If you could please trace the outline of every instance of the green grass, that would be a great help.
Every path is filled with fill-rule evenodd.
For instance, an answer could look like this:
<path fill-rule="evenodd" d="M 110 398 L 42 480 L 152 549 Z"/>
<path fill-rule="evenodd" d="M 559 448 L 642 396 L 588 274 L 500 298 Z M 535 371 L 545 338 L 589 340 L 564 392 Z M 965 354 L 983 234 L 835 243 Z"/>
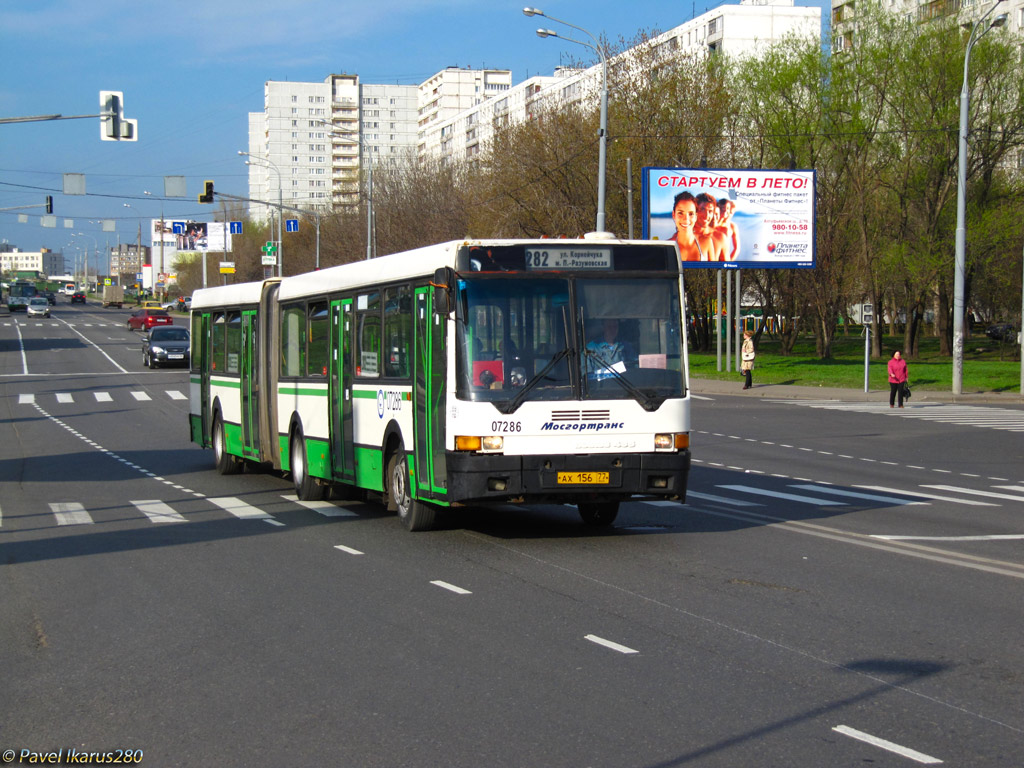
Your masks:
<path fill-rule="evenodd" d="M 780 343 L 764 333 L 757 349 L 754 378 L 757 383 L 831 387 L 864 389 L 864 341 L 858 330 L 849 336 L 838 335 L 833 346 L 833 359 L 823 360 L 816 358 L 813 337 L 801 337 L 790 356 L 779 355 Z M 981 329 L 965 340 L 963 371 L 963 392 L 1020 392 L 1019 347 L 1012 343 L 1002 343 L 988 339 Z M 907 359 L 911 386 L 925 390 L 950 391 L 952 387 L 952 358 L 939 355 L 939 339 L 927 335 L 919 341 L 920 357 Z M 869 369 L 869 389 L 888 390 L 887 363 L 893 352 L 902 347 L 903 336 L 883 336 L 883 357 L 871 359 Z M 690 369 L 692 377 L 704 379 L 739 380 L 740 374 L 735 370 L 725 373 L 725 344 L 723 339 L 723 372 L 716 371 L 716 352 L 690 354 Z"/>

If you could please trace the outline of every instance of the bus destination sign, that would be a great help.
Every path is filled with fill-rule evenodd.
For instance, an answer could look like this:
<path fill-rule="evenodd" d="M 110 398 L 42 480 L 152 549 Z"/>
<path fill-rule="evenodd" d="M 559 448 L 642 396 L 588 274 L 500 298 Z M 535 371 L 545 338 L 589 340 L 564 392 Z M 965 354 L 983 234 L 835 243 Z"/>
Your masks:
<path fill-rule="evenodd" d="M 613 268 L 611 250 L 607 248 L 591 247 L 565 247 L 553 246 L 536 248 L 530 247 L 525 249 L 525 265 L 527 270 L 609 270 Z"/>

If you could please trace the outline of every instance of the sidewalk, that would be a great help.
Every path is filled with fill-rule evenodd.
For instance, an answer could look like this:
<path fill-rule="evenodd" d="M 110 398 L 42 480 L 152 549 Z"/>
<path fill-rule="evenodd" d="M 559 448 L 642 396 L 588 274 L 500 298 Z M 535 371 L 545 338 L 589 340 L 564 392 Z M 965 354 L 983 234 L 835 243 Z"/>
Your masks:
<path fill-rule="evenodd" d="M 866 393 L 861 389 L 803 386 L 783 384 L 758 384 L 755 377 L 753 387 L 749 390 L 743 391 L 743 379 L 737 373 L 735 381 L 725 380 L 692 378 L 690 382 L 693 395 L 733 395 L 750 398 L 756 397 L 778 399 L 832 400 L 850 402 L 888 402 L 889 390 L 872 390 Z M 1024 405 L 1024 398 L 1019 391 L 1009 392 L 967 392 L 957 395 L 947 392 L 914 388 L 912 382 L 912 398 L 907 405 L 945 403 L 1004 405 Z"/>

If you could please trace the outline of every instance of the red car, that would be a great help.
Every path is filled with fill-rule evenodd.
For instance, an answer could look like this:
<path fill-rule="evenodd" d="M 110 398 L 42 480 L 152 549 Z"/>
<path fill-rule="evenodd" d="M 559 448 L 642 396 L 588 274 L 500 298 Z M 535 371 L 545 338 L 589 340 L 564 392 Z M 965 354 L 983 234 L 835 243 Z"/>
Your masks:
<path fill-rule="evenodd" d="M 162 309 L 145 308 L 136 311 L 129 318 L 127 322 L 127 326 L 129 330 L 142 330 L 147 331 L 158 325 L 173 325 L 173 321 L 168 312 Z"/>

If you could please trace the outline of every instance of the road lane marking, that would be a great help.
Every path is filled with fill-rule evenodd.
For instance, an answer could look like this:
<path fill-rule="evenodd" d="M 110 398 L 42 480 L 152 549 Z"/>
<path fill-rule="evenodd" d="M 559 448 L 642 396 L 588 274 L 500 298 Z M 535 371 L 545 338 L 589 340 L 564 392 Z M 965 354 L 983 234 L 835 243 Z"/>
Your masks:
<path fill-rule="evenodd" d="M 712 494 L 707 494 L 694 491 L 687 489 L 687 498 L 691 497 L 703 500 L 727 504 L 734 506 L 745 507 L 755 506 L 760 507 L 765 505 L 755 502 L 743 500 L 733 499 Z"/>
<path fill-rule="evenodd" d="M 824 487 L 812 484 L 799 484 L 788 486 L 796 489 L 807 490 L 853 498 L 890 503 L 900 505 L 928 505 L 928 502 L 920 501 L 912 501 L 891 496 L 885 496 L 847 491 L 831 487 Z"/>
<path fill-rule="evenodd" d="M 436 580 L 429 582 L 432 584 L 457 594 L 464 595 L 472 594 L 471 592 L 462 588 L 440 580 Z"/>
<path fill-rule="evenodd" d="M 603 638 L 595 635 L 587 635 L 583 638 L 594 643 L 616 651 L 623 654 L 634 654 L 639 653 L 639 651 Z"/>
<path fill-rule="evenodd" d="M 173 400 L 186 400 L 188 397 L 179 391 L 166 391 L 166 394 Z"/>
<path fill-rule="evenodd" d="M 18 402 L 20 404 L 35 404 L 35 394 L 20 394 Z"/>
<path fill-rule="evenodd" d="M 94 396 L 97 402 L 112 402 L 112 397 L 109 392 L 95 392 Z"/>
<path fill-rule="evenodd" d="M 358 517 L 357 513 L 351 511 L 337 506 L 329 502 L 319 500 L 313 501 L 299 500 L 295 494 L 285 494 L 281 496 L 286 500 L 300 505 L 317 513 L 327 517 Z"/>
<path fill-rule="evenodd" d="M 943 485 L 922 485 L 922 487 L 967 494 L 993 498 L 1020 501 L 1024 502 L 1024 496 L 1019 496 L 988 491 L 983 491 L 953 486 Z"/>
<path fill-rule="evenodd" d="M 49 505 L 57 520 L 58 526 L 71 525 L 88 524 L 93 523 L 93 519 L 80 503 L 76 502 L 51 502 Z"/>
<path fill-rule="evenodd" d="M 231 514 L 241 519 L 258 519 L 274 523 L 279 525 L 283 524 L 273 520 L 269 514 L 247 503 L 236 497 L 219 497 L 207 499 L 212 503 L 220 507 Z"/>
<path fill-rule="evenodd" d="M 358 550 L 348 547 L 344 545 L 335 545 L 334 548 L 353 555 L 363 555 L 364 553 Z"/>
<path fill-rule="evenodd" d="M 187 522 L 185 518 L 166 504 L 158 500 L 134 500 L 130 502 L 144 514 L 154 523 L 162 523 Z"/>
<path fill-rule="evenodd" d="M 938 495 L 934 494 L 902 490 L 888 487 L 878 486 L 858 485 L 854 487 L 909 496 L 947 501 L 974 506 L 1000 506 L 991 503 Z"/>
<path fill-rule="evenodd" d="M 56 398 L 58 403 L 73 403 L 74 401 L 73 396 L 69 393 L 56 393 Z"/>
<path fill-rule="evenodd" d="M 732 490 L 743 493 L 766 496 L 795 502 L 811 504 L 817 506 L 845 506 L 845 502 L 841 502 L 816 498 L 794 494 L 780 492 L 740 485 L 717 485 L 716 487 Z"/>
<path fill-rule="evenodd" d="M 833 727 L 832 730 L 849 737 L 894 753 L 923 764 L 929 764 L 933 765 L 942 764 L 942 760 L 912 749 L 843 725 Z"/>
<path fill-rule="evenodd" d="M 138 401 L 148 401 L 152 399 L 146 392 L 142 391 L 132 391 L 130 394 Z"/>
<path fill-rule="evenodd" d="M 893 535 L 872 535 L 872 538 L 894 541 L 983 541 L 1006 540 L 1019 540 L 1024 539 L 1024 534 L 1007 534 L 1005 535 L 983 535 L 951 536 L 915 536 Z"/>

